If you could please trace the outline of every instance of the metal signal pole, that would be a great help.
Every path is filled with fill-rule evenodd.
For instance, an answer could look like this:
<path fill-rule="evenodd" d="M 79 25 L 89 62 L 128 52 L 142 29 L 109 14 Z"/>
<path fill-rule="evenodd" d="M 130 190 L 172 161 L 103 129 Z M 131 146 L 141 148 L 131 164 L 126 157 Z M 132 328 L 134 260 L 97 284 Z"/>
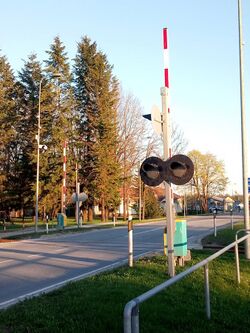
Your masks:
<path fill-rule="evenodd" d="M 242 172 L 243 190 L 244 212 L 244 223 L 245 229 L 250 229 L 249 218 L 249 206 L 248 183 L 248 174 L 247 151 L 246 127 L 245 116 L 245 106 L 244 87 L 243 64 L 243 53 L 242 30 L 242 17 L 241 4 L 241 0 L 238 0 L 238 17 L 239 39 L 239 56 L 240 78 L 240 91 L 241 113 L 241 128 L 242 150 Z M 250 259 L 250 239 L 248 238 L 245 242 L 245 255 L 247 259 Z"/>
<path fill-rule="evenodd" d="M 164 80 L 165 86 L 161 88 L 162 106 L 162 126 L 163 142 L 164 156 L 164 160 L 167 160 L 171 155 L 171 138 L 170 115 L 170 109 L 168 105 L 168 91 L 169 87 L 168 66 L 168 47 L 167 30 L 165 27 L 163 30 L 163 36 L 164 58 Z M 168 273 L 172 278 L 175 274 L 174 247 L 174 230 L 173 207 L 173 194 L 171 184 L 165 181 L 165 195 L 166 205 L 167 239 L 167 244 L 168 248 L 167 252 L 168 260 Z"/>

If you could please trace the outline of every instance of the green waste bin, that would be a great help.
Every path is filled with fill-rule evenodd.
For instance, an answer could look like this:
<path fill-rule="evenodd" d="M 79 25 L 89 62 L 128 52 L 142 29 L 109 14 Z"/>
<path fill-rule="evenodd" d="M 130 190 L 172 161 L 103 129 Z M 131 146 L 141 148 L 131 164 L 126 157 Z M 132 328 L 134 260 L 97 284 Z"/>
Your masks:
<path fill-rule="evenodd" d="M 57 216 L 57 225 L 58 229 L 64 229 L 64 228 L 67 224 L 67 218 L 65 214 L 63 213 L 58 213 Z"/>
<path fill-rule="evenodd" d="M 176 223 L 176 227 L 174 235 L 174 255 L 177 256 L 186 256 L 187 254 L 187 227 L 186 220 L 181 220 L 179 219 L 175 221 Z"/>

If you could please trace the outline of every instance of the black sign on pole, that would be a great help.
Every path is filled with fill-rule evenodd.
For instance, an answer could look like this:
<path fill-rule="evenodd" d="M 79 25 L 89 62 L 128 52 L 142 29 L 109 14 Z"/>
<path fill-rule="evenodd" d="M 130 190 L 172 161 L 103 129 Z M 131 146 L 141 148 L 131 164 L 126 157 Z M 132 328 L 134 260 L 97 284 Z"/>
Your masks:
<path fill-rule="evenodd" d="M 151 114 L 143 114 L 145 115 L 141 115 L 146 119 L 147 119 L 151 121 L 152 119 Z"/>

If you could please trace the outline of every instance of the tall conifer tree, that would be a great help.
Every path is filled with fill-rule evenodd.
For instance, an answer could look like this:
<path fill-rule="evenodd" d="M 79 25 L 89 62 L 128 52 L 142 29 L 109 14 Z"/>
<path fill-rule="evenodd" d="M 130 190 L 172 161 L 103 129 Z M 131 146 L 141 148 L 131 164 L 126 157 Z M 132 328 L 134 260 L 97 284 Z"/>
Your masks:
<path fill-rule="evenodd" d="M 46 66 L 46 75 L 51 84 L 50 89 L 50 93 L 53 97 L 51 101 L 50 111 L 44 119 L 44 130 L 45 128 L 44 138 L 48 149 L 44 155 L 45 160 L 42 170 L 43 177 L 44 195 L 43 202 L 46 207 L 50 209 L 53 215 L 60 209 L 61 203 L 63 164 L 63 147 L 65 140 L 69 148 L 67 151 L 67 189 L 73 186 L 74 158 L 74 143 L 75 139 L 74 134 L 74 98 L 73 91 L 71 87 L 71 75 L 67 55 L 65 51 L 65 47 L 61 42 L 59 37 L 56 37 L 47 52 L 49 56 L 45 62 Z M 61 74 L 57 81 L 53 80 L 53 75 Z"/>
<path fill-rule="evenodd" d="M 16 116 L 16 94 L 17 92 L 16 87 L 16 83 L 14 75 L 10 65 L 7 60 L 6 56 L 1 56 L 0 59 L 0 138 L 1 136 L 0 145 L 0 209 L 6 209 L 10 206 L 11 200 L 11 195 L 12 189 L 10 188 L 11 184 L 11 180 L 10 178 L 14 171 L 15 167 L 15 158 L 16 146 L 15 142 L 16 138 L 16 129 L 15 129 L 17 117 Z"/>
<path fill-rule="evenodd" d="M 35 206 L 34 197 L 35 199 L 37 155 L 37 143 L 36 136 L 38 128 L 38 118 L 39 84 L 41 80 L 45 83 L 45 80 L 42 74 L 42 69 L 41 64 L 38 60 L 36 54 L 31 54 L 25 62 L 23 67 L 19 73 L 19 88 L 18 109 L 17 140 L 20 147 L 21 160 L 20 171 L 22 176 L 20 182 L 23 193 L 24 206 L 28 205 L 31 206 L 33 201 L 33 207 Z"/>
<path fill-rule="evenodd" d="M 112 205 L 116 207 L 118 203 L 119 179 L 119 165 L 116 158 L 117 139 L 116 116 L 117 98 L 118 94 L 117 89 L 117 82 L 112 74 L 112 68 L 109 64 L 106 57 L 103 53 L 97 51 L 97 45 L 87 37 L 83 37 L 81 41 L 78 45 L 74 68 L 75 80 L 75 93 L 79 123 L 78 130 L 83 142 L 81 150 L 81 179 L 85 190 L 89 196 L 88 204 L 89 212 L 89 220 L 92 220 L 92 208 L 95 202 L 100 202 L 102 206 L 102 216 L 105 220 L 104 210 Z"/>

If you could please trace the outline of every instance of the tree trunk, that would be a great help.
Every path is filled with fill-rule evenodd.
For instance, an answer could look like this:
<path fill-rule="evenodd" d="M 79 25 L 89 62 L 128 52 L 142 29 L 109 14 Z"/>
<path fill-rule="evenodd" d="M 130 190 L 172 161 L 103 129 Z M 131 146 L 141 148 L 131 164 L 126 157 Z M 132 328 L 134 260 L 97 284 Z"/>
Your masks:
<path fill-rule="evenodd" d="M 143 186 L 143 192 L 142 207 L 142 220 L 146 219 L 145 218 L 145 186 Z"/>
<path fill-rule="evenodd" d="M 105 218 L 105 219 L 108 223 L 109 217 L 109 209 L 107 206 L 105 210 L 106 211 Z"/>
<path fill-rule="evenodd" d="M 126 221 L 127 216 L 126 212 L 127 212 L 126 202 L 127 204 L 126 192 L 126 188 L 125 181 L 124 179 L 123 190 L 123 220 Z"/>
<path fill-rule="evenodd" d="M 88 222 L 93 222 L 93 207 L 94 206 L 90 205 L 88 207 Z"/>
<path fill-rule="evenodd" d="M 84 208 L 83 211 L 83 222 L 86 223 L 87 222 L 88 212 L 86 208 Z"/>
<path fill-rule="evenodd" d="M 101 221 L 104 222 L 105 222 L 105 210 L 104 199 L 102 196 L 101 201 Z"/>

